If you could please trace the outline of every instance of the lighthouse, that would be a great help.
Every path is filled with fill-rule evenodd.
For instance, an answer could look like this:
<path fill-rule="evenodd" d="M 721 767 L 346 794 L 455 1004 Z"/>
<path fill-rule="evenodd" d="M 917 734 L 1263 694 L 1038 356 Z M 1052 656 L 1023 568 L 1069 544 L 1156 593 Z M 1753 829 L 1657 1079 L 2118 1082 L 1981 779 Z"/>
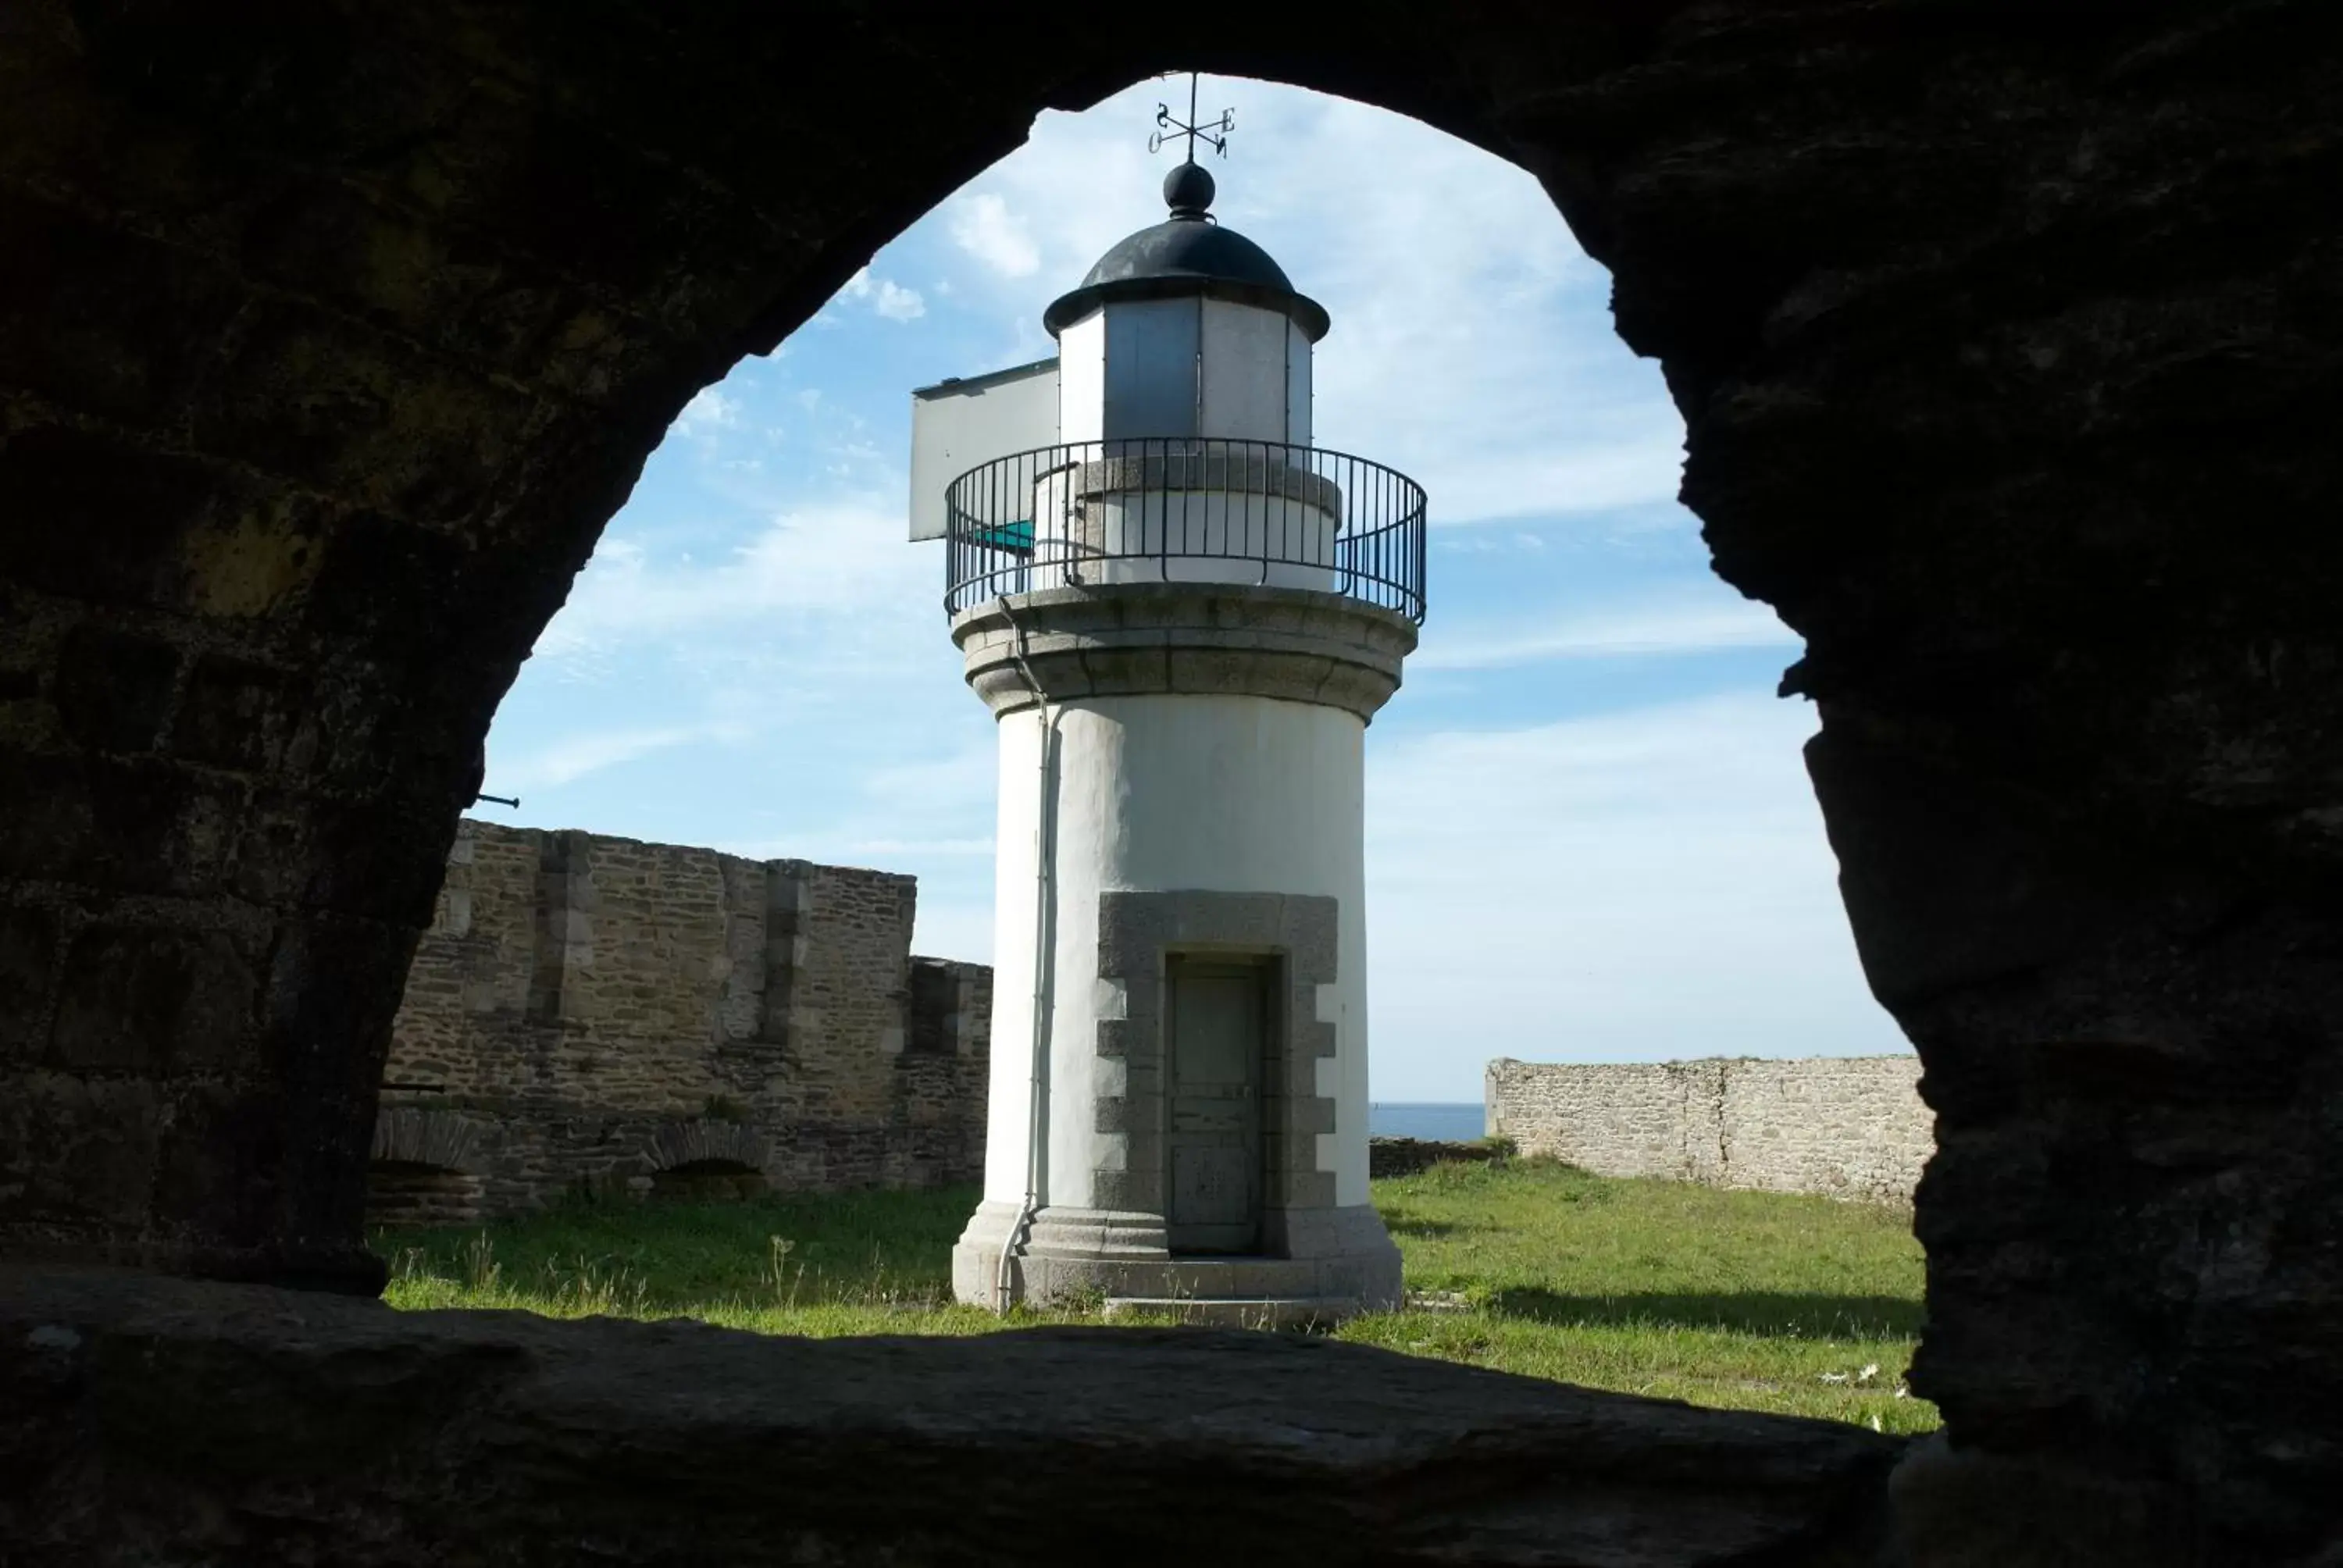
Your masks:
<path fill-rule="evenodd" d="M 998 721 L 994 1004 L 984 1194 L 953 1252 L 955 1295 L 991 1308 L 1087 1299 L 1209 1322 L 1320 1322 L 1400 1303 L 1401 1259 L 1369 1200 L 1367 925 L 1362 860 L 1365 728 L 1396 689 L 1423 614 L 1425 496 L 1404 475 L 1312 445 L 1312 363 L 1330 319 L 1261 247 L 1213 219 L 1214 180 L 1194 159 L 1164 180 L 1167 219 L 1118 243 L 1042 316 L 1058 359 L 925 391 L 937 427 L 994 445 L 1054 398 L 1054 437 L 936 478 L 935 438 L 914 504 L 946 538 L 948 617 L 968 683 Z"/>

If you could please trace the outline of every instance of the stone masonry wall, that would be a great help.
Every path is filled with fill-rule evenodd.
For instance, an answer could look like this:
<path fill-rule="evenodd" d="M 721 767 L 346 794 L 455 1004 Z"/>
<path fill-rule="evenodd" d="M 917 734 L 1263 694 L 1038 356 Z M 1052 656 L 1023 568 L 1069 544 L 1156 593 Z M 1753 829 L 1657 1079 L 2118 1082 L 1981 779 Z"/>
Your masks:
<path fill-rule="evenodd" d="M 1523 1154 L 1554 1156 L 1605 1176 L 1654 1176 L 1724 1186 L 1880 1201 L 1907 1201 L 1935 1145 L 1933 1116 L 1918 1096 L 1916 1057 L 1782 1060 L 1720 1059 L 1644 1064 L 1544 1064 L 1499 1059 L 1485 1070 L 1485 1114 L 1489 1132 L 1513 1139 Z"/>
<path fill-rule="evenodd" d="M 535 1207 L 568 1190 L 639 1195 L 665 1186 L 679 1191 L 819 1190 L 920 1186 L 976 1178 L 982 1165 L 990 970 L 909 954 L 917 890 L 911 877 L 793 860 L 753 861 L 705 850 L 564 831 L 512 829 L 466 819 L 454 844 L 430 928 L 419 944 L 394 1028 L 373 1151 L 373 1212 L 381 1221 L 427 1207 L 433 1217 L 488 1217 Z"/>

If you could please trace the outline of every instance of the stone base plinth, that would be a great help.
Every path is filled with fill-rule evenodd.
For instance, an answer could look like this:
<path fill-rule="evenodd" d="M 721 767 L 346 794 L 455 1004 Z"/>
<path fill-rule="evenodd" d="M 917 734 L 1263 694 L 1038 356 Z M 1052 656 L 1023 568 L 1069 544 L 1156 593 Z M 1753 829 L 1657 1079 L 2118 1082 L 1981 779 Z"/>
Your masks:
<path fill-rule="evenodd" d="M 1398 1309 L 1403 1298 L 1401 1257 L 1372 1206 L 1273 1212 L 1263 1224 L 1281 1255 L 1173 1255 L 1165 1247 L 1161 1216 L 1106 1211 L 1045 1208 L 1037 1214 L 1028 1234 L 1008 1259 L 1007 1302 L 1001 1294 L 1001 1249 L 1018 1215 L 1016 1204 L 987 1201 L 977 1210 L 953 1252 L 954 1295 L 963 1302 L 993 1309 L 1021 1302 L 1047 1305 L 1085 1301 L 1135 1300 L 1222 1303 L 1235 1312 L 1246 1304 L 1303 1301 L 1326 1304 L 1326 1318 Z"/>
<path fill-rule="evenodd" d="M 1359 1304 L 1351 1298 L 1185 1298 L 1109 1297 L 1101 1314 L 1107 1320 L 1128 1319 L 1176 1322 L 1194 1326 L 1247 1330 L 1311 1330 L 1330 1327 L 1359 1314 Z"/>

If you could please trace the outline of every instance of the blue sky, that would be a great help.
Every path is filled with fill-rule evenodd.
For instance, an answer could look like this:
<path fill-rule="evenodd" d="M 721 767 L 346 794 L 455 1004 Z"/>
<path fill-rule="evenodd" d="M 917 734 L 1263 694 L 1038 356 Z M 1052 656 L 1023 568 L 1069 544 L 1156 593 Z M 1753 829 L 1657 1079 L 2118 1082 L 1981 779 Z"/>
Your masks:
<path fill-rule="evenodd" d="M 1797 639 L 1710 573 L 1694 519 L 1675 503 L 1683 428 L 1654 364 L 1634 358 L 1611 331 L 1607 274 L 1583 255 L 1535 182 L 1513 166 L 1409 120 L 1297 88 L 1207 79 L 1205 113 L 1238 109 L 1216 214 L 1268 249 L 1334 321 L 1316 357 L 1317 441 L 1402 468 L 1431 492 L 1430 617 L 1403 690 L 1369 730 L 1368 766 L 1373 1089 L 1376 1100 L 1477 1100 L 1487 1058 L 1594 1060 L 1877 1053 L 1906 1049 L 1863 986 L 1798 749 L 1815 724 L 1808 706 L 1773 696 Z M 1155 105 L 1186 85 L 1148 81 L 1082 115 L 1044 114 L 1029 142 L 900 236 L 772 357 L 744 361 L 679 418 L 500 709 L 489 739 L 488 790 L 524 799 L 496 819 L 914 872 L 920 878 L 920 950 L 977 960 L 990 957 L 993 724 L 962 683 L 941 612 L 941 546 L 905 543 L 910 388 L 1047 356 L 1040 312 L 1116 239 L 1162 216 L 1158 187 L 1172 155 L 1146 153 Z"/>

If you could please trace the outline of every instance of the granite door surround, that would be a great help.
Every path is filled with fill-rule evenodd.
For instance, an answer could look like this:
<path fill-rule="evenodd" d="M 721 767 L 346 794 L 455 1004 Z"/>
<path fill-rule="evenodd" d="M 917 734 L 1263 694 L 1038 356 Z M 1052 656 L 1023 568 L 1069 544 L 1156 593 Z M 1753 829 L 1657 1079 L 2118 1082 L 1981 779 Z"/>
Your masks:
<path fill-rule="evenodd" d="M 1122 1002 L 1121 1017 L 1101 1017 L 1097 1025 L 1097 1056 L 1120 1065 L 1099 1073 L 1093 1108 L 1095 1130 L 1121 1136 L 1121 1168 L 1093 1172 L 1093 1191 L 1101 1208 L 1161 1217 L 1166 1211 L 1166 960 L 1172 954 L 1245 956 L 1274 960 L 1270 1025 L 1260 1080 L 1263 1153 L 1262 1249 L 1269 1256 L 1307 1256 L 1292 1249 L 1320 1228 L 1290 1224 L 1285 1215 L 1334 1208 L 1335 1174 L 1318 1167 L 1317 1137 L 1335 1131 L 1336 1101 L 1318 1092 L 1318 1062 L 1335 1054 L 1340 903 L 1332 896 L 1167 890 L 1101 892 L 1099 901 L 1098 977 Z"/>

